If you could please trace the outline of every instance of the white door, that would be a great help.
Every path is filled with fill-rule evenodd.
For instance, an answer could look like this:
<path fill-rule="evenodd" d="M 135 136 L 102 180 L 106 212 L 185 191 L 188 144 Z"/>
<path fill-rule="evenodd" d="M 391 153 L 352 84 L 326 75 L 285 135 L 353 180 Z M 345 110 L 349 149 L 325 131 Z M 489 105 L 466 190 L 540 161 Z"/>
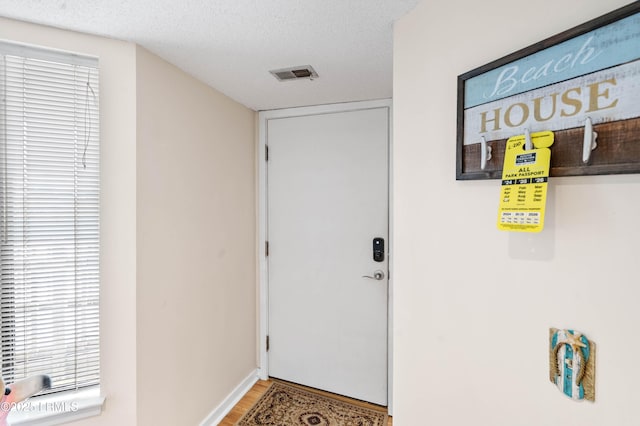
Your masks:
<path fill-rule="evenodd" d="M 267 167 L 269 257 L 268 261 L 269 311 L 269 375 L 274 377 L 387 406 L 388 195 L 389 107 L 317 115 L 272 119 L 267 121 L 267 141 L 269 152 Z M 384 257 L 374 260 L 373 238 L 384 239 Z"/>

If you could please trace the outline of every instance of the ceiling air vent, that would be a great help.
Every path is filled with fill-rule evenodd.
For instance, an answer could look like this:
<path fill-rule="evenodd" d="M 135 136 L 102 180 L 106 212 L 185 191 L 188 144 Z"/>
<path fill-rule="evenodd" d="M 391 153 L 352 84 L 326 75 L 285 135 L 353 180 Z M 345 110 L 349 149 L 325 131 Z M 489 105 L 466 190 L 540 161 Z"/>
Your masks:
<path fill-rule="evenodd" d="M 300 79 L 311 79 L 318 78 L 318 75 L 314 69 L 309 65 L 299 66 L 286 68 L 275 70 L 271 70 L 270 73 L 276 77 L 280 81 L 284 81 Z"/>

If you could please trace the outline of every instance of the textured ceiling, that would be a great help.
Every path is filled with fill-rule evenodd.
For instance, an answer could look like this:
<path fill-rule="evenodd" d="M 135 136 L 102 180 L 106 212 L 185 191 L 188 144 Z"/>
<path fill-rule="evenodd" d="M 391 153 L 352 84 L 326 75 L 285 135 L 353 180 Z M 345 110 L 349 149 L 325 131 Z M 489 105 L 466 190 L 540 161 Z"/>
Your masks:
<path fill-rule="evenodd" d="M 392 27 L 394 21 L 412 9 L 420 0 L 0 0 L 0 16 L 32 22 L 135 42 L 239 102 L 255 110 L 260 110 L 392 97 Z M 279 82 L 267 71 L 297 65 L 312 65 L 319 74 L 319 79 Z"/>

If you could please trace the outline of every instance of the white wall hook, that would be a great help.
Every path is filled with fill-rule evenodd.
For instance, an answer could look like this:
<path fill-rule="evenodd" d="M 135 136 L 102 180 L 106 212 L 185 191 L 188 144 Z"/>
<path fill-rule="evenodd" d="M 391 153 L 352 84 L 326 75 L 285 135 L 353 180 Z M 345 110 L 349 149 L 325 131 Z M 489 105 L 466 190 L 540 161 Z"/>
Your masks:
<path fill-rule="evenodd" d="M 486 144 L 485 136 L 481 137 L 481 148 L 480 146 L 481 154 L 481 165 L 480 163 L 481 170 L 485 170 L 487 162 L 492 158 L 492 147 Z"/>
<path fill-rule="evenodd" d="M 529 129 L 527 128 L 525 128 L 525 147 L 524 145 L 525 150 L 532 150 L 533 148 L 533 146 Z"/>
<path fill-rule="evenodd" d="M 585 165 L 590 161 L 591 151 L 597 147 L 596 139 L 598 135 L 597 132 L 593 131 L 593 127 L 591 119 L 588 116 L 585 121 L 582 160 Z"/>

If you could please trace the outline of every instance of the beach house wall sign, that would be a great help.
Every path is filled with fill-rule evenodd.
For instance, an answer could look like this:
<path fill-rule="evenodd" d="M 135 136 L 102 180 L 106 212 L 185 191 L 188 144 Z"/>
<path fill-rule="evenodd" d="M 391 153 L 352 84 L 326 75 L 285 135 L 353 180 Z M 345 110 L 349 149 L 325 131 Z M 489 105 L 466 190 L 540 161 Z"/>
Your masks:
<path fill-rule="evenodd" d="M 555 141 L 551 155 L 551 176 L 590 175 L 640 172 L 640 1 L 629 5 L 459 76 L 456 179 L 488 179 L 501 177 L 506 139 L 525 132 L 554 131 Z"/>

